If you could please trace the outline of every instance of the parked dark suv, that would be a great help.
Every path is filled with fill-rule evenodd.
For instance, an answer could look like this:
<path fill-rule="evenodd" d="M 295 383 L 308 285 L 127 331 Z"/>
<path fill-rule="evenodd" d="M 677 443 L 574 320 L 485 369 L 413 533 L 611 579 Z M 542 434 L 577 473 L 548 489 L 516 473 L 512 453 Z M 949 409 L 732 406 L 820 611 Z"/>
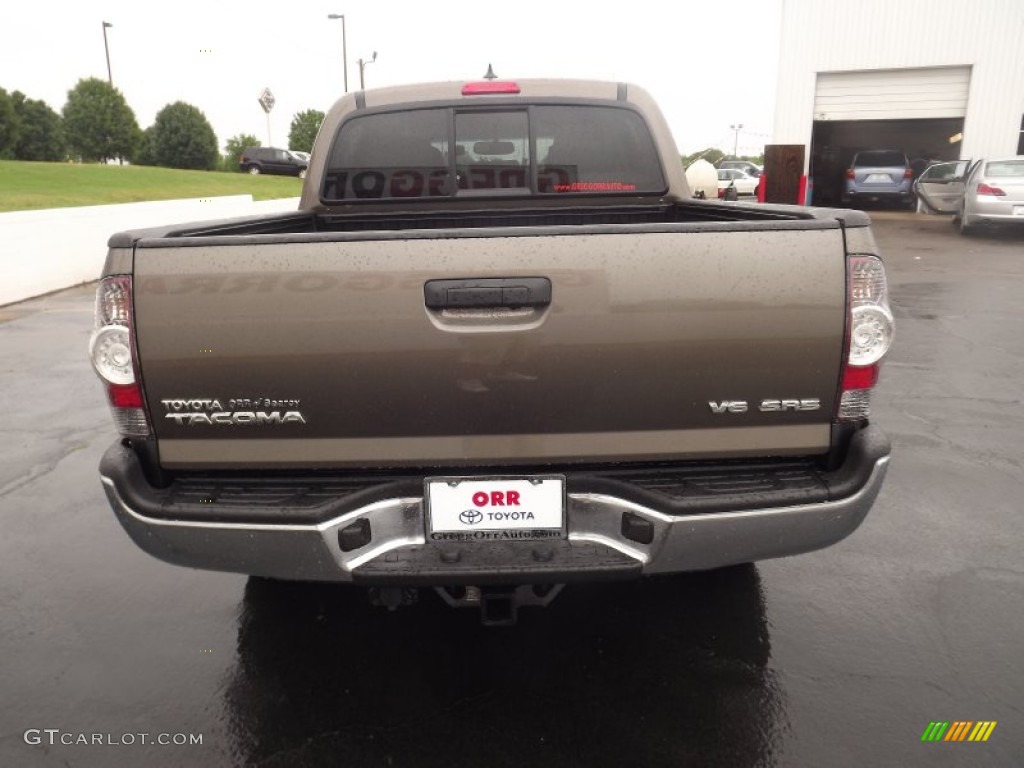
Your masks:
<path fill-rule="evenodd" d="M 241 170 L 253 174 L 267 174 L 294 175 L 304 179 L 308 166 L 308 160 L 288 150 L 268 147 L 249 147 L 244 150 L 240 158 L 239 165 Z"/>

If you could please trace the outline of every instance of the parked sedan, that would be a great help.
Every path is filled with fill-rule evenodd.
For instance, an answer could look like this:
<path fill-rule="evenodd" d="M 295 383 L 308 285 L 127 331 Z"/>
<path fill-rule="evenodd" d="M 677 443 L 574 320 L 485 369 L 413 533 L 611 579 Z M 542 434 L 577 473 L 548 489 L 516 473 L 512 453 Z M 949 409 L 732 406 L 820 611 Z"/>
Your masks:
<path fill-rule="evenodd" d="M 718 196 L 723 197 L 726 189 L 730 187 L 734 187 L 738 195 L 752 195 L 756 194 L 759 179 L 737 169 L 720 169 L 717 171 L 718 181 Z"/>
<path fill-rule="evenodd" d="M 763 168 L 749 161 L 741 160 L 721 160 L 717 165 L 717 169 L 735 169 L 743 171 L 748 175 L 757 178 L 763 173 Z"/>
<path fill-rule="evenodd" d="M 987 159 L 974 162 L 960 161 L 933 165 L 924 172 L 916 184 L 917 193 L 927 208 L 937 213 L 953 213 L 953 222 L 962 234 L 971 234 L 980 226 L 1004 223 L 1024 225 L 1024 155 L 999 159 Z"/>

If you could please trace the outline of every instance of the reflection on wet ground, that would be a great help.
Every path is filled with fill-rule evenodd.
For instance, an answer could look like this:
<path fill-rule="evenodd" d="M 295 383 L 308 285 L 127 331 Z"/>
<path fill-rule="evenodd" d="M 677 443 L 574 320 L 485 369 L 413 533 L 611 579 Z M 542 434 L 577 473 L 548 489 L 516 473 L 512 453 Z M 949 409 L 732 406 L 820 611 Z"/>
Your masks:
<path fill-rule="evenodd" d="M 753 565 L 710 573 L 654 579 L 637 583 L 569 587 L 546 609 L 525 609 L 516 628 L 482 628 L 475 610 L 451 611 L 427 591 L 419 604 L 392 614 L 368 606 L 363 592 L 343 587 L 299 585 L 249 579 L 239 622 L 238 662 L 225 691 L 233 749 L 243 761 L 262 766 L 377 765 L 597 766 L 602 765 L 770 764 L 785 722 L 783 698 L 770 667 L 770 641 L 759 577 Z"/>

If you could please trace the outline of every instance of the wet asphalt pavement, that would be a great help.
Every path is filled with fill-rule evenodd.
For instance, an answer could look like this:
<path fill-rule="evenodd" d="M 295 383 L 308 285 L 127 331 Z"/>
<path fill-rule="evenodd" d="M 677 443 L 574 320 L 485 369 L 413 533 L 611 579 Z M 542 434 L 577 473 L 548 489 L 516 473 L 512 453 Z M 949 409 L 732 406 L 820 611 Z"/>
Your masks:
<path fill-rule="evenodd" d="M 482 628 L 474 612 L 453 611 L 428 592 L 417 605 L 392 614 L 369 607 L 361 593 L 335 587 L 286 585 L 168 566 L 138 551 L 115 521 L 100 488 L 96 464 L 115 434 L 84 352 L 92 321 L 92 286 L 0 309 L 0 389 L 5 407 L 0 433 L 0 766 L 753 766 L 1012 766 L 1024 764 L 1024 251 L 1024 234 L 961 238 L 942 220 L 878 213 L 876 235 L 887 258 L 898 336 L 875 397 L 874 418 L 894 439 L 894 457 L 883 493 L 861 529 L 832 549 L 743 568 L 628 584 L 570 587 L 546 610 L 524 609 L 515 628 Z M 922 732 L 933 720 L 997 720 L 988 743 L 921 743 Z M 143 744 L 151 739 L 201 735 L 202 745 Z M 61 744 L 94 737 L 114 744 Z"/>

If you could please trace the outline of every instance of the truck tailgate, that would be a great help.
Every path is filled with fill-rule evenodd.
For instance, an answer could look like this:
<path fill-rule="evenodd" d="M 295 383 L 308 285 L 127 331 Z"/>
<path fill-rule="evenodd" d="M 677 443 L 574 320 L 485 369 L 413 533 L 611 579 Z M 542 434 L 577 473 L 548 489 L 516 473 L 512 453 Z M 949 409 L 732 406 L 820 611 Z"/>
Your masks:
<path fill-rule="evenodd" d="M 137 242 L 134 263 L 135 318 L 141 376 L 163 466 L 171 468 L 436 466 L 538 464 L 823 453 L 827 450 L 844 345 L 846 268 L 842 230 L 835 221 L 804 221 L 774 228 L 746 225 L 654 231 L 630 226 L 587 235 L 567 228 L 528 231 L 490 230 L 459 234 L 439 231 L 344 235 L 161 238 Z M 550 305 L 531 309 L 516 306 L 515 289 L 492 308 L 462 307 L 457 289 L 447 309 L 426 307 L 425 284 L 440 280 L 442 290 L 476 279 L 502 279 L 514 289 L 529 278 L 550 280 Z"/>

